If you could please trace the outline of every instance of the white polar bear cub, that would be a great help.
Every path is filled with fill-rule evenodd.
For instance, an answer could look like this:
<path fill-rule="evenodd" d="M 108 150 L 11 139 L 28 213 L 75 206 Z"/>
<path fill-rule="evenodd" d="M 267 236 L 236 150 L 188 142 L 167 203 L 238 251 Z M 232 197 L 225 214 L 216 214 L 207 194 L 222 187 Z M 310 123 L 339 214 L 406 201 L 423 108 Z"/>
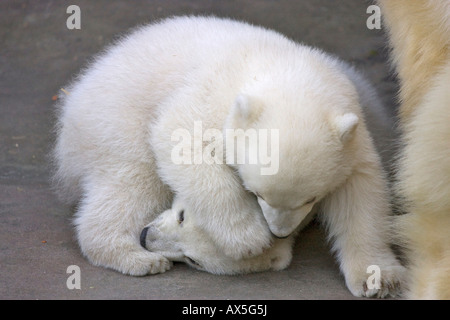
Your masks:
<path fill-rule="evenodd" d="M 292 258 L 292 247 L 294 240 L 294 235 L 283 239 L 274 239 L 270 247 L 261 254 L 251 257 L 236 260 L 226 256 L 207 232 L 200 228 L 195 220 L 195 213 L 189 211 L 182 200 L 175 196 L 172 207 L 160 214 L 157 218 L 144 228 L 141 234 L 141 245 L 152 252 L 157 252 L 172 261 L 179 261 L 184 262 L 194 268 L 216 274 L 238 274 L 270 270 L 282 270 L 288 266 Z M 250 204 L 255 206 L 255 212 L 261 211 L 255 198 Z"/>
<path fill-rule="evenodd" d="M 171 267 L 169 260 L 160 253 L 147 251 L 139 245 L 139 231 L 172 206 L 173 194 L 191 216 L 191 222 L 220 253 L 223 258 L 238 261 L 267 253 L 274 241 L 273 237 L 289 237 L 314 206 L 327 227 L 348 286 L 354 295 L 374 295 L 366 285 L 368 265 L 378 265 L 381 270 L 381 295 L 394 292 L 403 271 L 388 245 L 388 217 L 390 210 L 387 184 L 380 158 L 366 124 L 370 126 L 377 146 L 387 145 L 386 134 L 391 131 L 391 125 L 367 83 L 349 67 L 322 52 L 296 43 L 275 32 L 231 20 L 201 17 L 178 17 L 140 28 L 107 50 L 70 87 L 60 109 L 57 140 L 54 155 L 57 166 L 56 179 L 70 201 L 80 199 L 76 219 L 77 235 L 82 251 L 92 263 L 133 275 L 163 272 Z M 229 131 L 234 139 L 249 142 L 230 147 Z M 181 131 L 189 133 L 193 141 L 173 134 Z M 266 147 L 270 162 L 256 149 Z M 214 144 L 223 138 L 216 131 L 222 132 L 226 147 Z M 251 140 L 248 129 L 257 134 L 257 140 Z M 274 132 L 271 140 L 259 133 Z M 183 162 L 173 159 L 180 151 Z M 202 131 L 195 130 L 200 122 Z M 235 156 L 242 161 L 233 161 Z"/>

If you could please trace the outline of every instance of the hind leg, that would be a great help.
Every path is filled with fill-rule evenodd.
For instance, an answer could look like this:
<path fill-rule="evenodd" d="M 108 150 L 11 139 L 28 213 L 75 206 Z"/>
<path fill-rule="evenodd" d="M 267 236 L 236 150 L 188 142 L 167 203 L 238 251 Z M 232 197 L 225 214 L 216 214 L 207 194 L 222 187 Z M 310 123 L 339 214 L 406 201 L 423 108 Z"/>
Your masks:
<path fill-rule="evenodd" d="M 77 213 L 76 223 L 78 240 L 83 254 L 95 265 L 110 268 L 129 275 L 139 276 L 164 272 L 170 269 L 171 264 L 166 258 L 159 254 L 147 251 L 140 246 L 139 237 L 142 227 L 150 222 L 157 213 L 161 212 L 170 206 L 172 196 L 170 191 L 158 178 L 148 165 L 125 164 L 121 163 L 121 167 L 110 171 L 114 174 L 104 173 L 93 175 L 85 182 L 84 187 L 85 192 Z"/>

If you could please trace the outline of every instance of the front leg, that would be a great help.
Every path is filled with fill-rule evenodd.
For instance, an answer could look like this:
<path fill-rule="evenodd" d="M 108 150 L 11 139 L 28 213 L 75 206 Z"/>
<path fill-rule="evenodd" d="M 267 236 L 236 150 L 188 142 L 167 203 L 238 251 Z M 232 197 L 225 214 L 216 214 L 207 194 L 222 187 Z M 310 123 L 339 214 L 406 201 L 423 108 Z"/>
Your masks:
<path fill-rule="evenodd" d="M 404 275 L 404 269 L 397 260 L 389 246 L 390 232 L 390 208 L 386 182 L 383 177 L 383 172 L 376 164 L 370 163 L 361 170 L 356 169 L 345 184 L 323 201 L 321 218 L 329 230 L 329 237 L 333 243 L 332 248 L 335 252 L 348 287 L 354 296 L 371 296 L 384 297 L 388 295 L 394 296 L 399 293 L 401 280 Z M 376 279 L 378 275 L 377 271 L 380 271 L 380 279 Z"/>

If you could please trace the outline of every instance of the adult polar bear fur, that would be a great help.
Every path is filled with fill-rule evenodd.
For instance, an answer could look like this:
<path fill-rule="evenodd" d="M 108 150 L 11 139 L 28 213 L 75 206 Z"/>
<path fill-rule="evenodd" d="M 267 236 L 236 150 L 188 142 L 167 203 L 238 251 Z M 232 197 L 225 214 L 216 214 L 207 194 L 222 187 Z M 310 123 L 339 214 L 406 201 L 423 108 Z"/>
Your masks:
<path fill-rule="evenodd" d="M 415 299 L 450 299 L 450 137 L 450 2 L 446 0 L 407 0 L 391 1 L 379 1 L 388 30 L 392 49 L 392 61 L 397 71 L 400 83 L 400 119 L 402 138 L 404 146 L 398 161 L 397 191 L 404 200 L 404 207 L 407 214 L 400 217 L 399 226 L 408 246 L 409 273 L 408 277 L 409 287 L 407 297 Z"/>
<path fill-rule="evenodd" d="M 387 145 L 392 127 L 369 84 L 351 68 L 321 51 L 297 44 L 275 32 L 231 20 L 202 17 L 178 17 L 140 28 L 108 49 L 73 83 L 60 107 L 58 134 L 54 155 L 57 166 L 56 181 L 69 200 L 79 200 L 75 221 L 80 248 L 92 263 L 133 275 L 163 272 L 170 268 L 170 261 L 160 253 L 167 252 L 167 244 L 159 254 L 153 245 L 159 233 L 155 226 L 147 229 L 142 242 L 155 249 L 151 253 L 140 246 L 140 230 L 164 212 L 168 219 L 178 216 L 177 208 L 171 209 L 173 199 L 190 217 L 189 228 L 178 228 L 184 236 L 167 240 L 169 244 L 183 239 L 200 260 L 205 267 L 212 251 L 223 260 L 233 260 L 228 269 L 206 269 L 211 272 L 229 273 L 251 271 L 288 266 L 292 246 L 284 245 L 280 251 L 273 235 L 290 238 L 314 206 L 327 228 L 349 290 L 357 296 L 396 294 L 402 274 L 402 268 L 389 248 L 389 197 L 388 184 L 373 139 L 382 147 Z M 180 164 L 173 160 L 173 150 L 182 144 L 182 150 L 192 149 L 191 140 L 173 141 L 173 133 L 182 128 L 195 137 L 195 122 L 201 122 L 203 129 L 234 129 L 277 130 L 280 138 L 271 145 L 272 152 L 277 146 L 279 166 L 276 174 L 260 175 L 266 163 L 209 163 Z M 277 264 L 239 268 L 237 263 L 271 252 L 285 261 Z M 376 264 L 381 270 L 380 289 L 367 286 L 367 267 Z M 204 235 L 206 246 L 195 246 L 192 229 Z M 233 155 L 233 151 L 215 149 L 210 152 L 227 158 Z M 199 153 L 194 140 L 193 154 Z"/>

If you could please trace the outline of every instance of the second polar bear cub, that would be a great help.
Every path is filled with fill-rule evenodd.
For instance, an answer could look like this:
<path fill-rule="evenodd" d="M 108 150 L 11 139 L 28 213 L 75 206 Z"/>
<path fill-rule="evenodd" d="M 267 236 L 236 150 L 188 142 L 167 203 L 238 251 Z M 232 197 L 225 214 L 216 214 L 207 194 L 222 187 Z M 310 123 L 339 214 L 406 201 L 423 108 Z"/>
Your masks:
<path fill-rule="evenodd" d="M 56 179 L 70 200 L 80 199 L 76 218 L 77 234 L 81 249 L 91 262 L 132 275 L 163 272 L 171 266 L 164 254 L 177 239 L 163 238 L 168 241 L 158 250 L 157 227 L 152 222 L 165 223 L 158 215 L 172 219 L 177 216 L 169 211 L 175 194 L 177 202 L 189 216 L 189 230 L 198 230 L 219 257 L 237 262 L 263 255 L 279 244 L 280 238 L 291 236 L 313 207 L 317 209 L 328 230 L 348 287 L 354 295 L 394 294 L 401 277 L 402 268 L 389 248 L 389 194 L 381 159 L 375 147 L 387 146 L 391 125 L 370 86 L 353 69 L 321 51 L 300 45 L 275 32 L 227 19 L 180 17 L 140 28 L 106 51 L 75 81 L 61 105 L 58 127 L 58 136 L 54 154 L 57 166 Z M 230 148 L 207 148 L 221 137 L 206 135 L 209 129 L 225 133 L 232 131 L 236 140 L 243 137 L 249 141 Z M 367 267 L 376 264 L 381 270 L 381 290 L 374 291 L 366 285 Z M 254 149 L 263 147 L 277 164 L 271 174 L 261 174 L 268 165 Z M 275 132 L 274 140 L 257 134 L 257 141 L 245 136 L 251 128 L 256 133 Z M 174 150 L 183 151 L 182 157 L 195 159 L 190 163 L 174 162 Z M 149 224 L 143 240 L 153 251 L 147 251 L 140 246 L 140 230 Z M 174 139 L 173 134 L 181 129 L 194 139 Z M 194 161 L 205 155 L 204 150 L 220 161 Z M 290 259 L 289 253 L 279 255 L 286 266 Z M 279 248 L 290 251 L 290 242 L 286 241 Z M 184 242 L 199 238 L 183 235 Z M 240 153 L 242 162 L 231 160 Z M 196 131 L 196 123 L 201 123 L 202 132 Z M 201 246 L 191 246 L 190 250 L 202 250 Z M 201 260 L 208 266 L 207 256 Z M 239 270 L 262 269 L 244 267 Z"/>

